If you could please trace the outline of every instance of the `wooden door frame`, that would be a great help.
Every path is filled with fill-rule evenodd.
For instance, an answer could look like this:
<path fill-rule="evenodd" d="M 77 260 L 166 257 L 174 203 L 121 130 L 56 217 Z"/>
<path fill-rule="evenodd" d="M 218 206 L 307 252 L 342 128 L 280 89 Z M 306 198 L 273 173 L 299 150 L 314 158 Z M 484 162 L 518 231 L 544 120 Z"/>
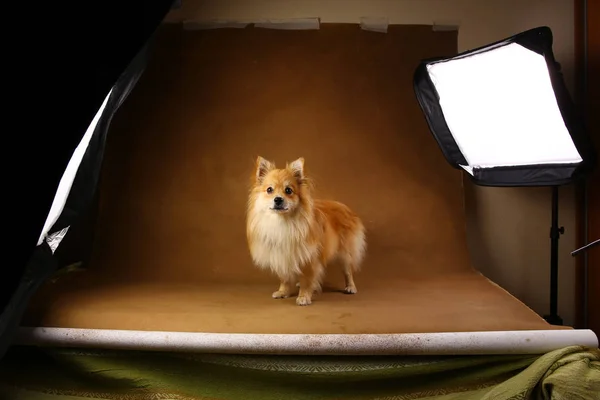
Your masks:
<path fill-rule="evenodd" d="M 574 11 L 575 61 L 574 65 L 575 69 L 575 81 L 574 100 L 579 108 L 584 104 L 584 72 L 585 68 L 584 55 L 584 3 L 588 0 L 574 0 Z M 584 258 L 580 256 L 575 259 L 576 274 L 575 285 L 575 328 L 581 328 L 584 326 L 584 316 L 583 312 L 584 302 Z M 585 193 L 583 185 L 576 185 L 576 247 L 578 248 L 582 246 L 584 242 L 584 224 L 585 214 L 584 209 L 585 199 L 584 201 Z"/>
<path fill-rule="evenodd" d="M 598 14 L 600 10 L 597 0 L 574 0 L 575 67 L 576 81 L 574 100 L 581 110 L 585 110 L 586 122 L 595 142 L 596 147 L 599 151 L 600 136 L 598 132 L 600 128 L 596 119 L 591 121 L 590 116 L 600 111 L 591 109 L 591 93 L 585 91 L 585 73 L 594 75 L 594 80 L 598 79 L 598 68 L 590 68 L 590 58 L 585 58 L 586 43 L 584 31 L 586 27 L 584 9 L 587 5 L 588 12 L 587 17 L 587 33 L 589 38 L 592 28 L 597 36 L 600 29 L 599 25 L 591 26 L 590 5 L 593 7 L 592 13 Z M 590 314 L 600 312 L 597 308 L 590 308 L 589 304 L 600 304 L 600 294 L 591 288 L 593 281 L 588 279 L 588 326 L 584 324 L 585 317 L 584 312 L 584 257 L 580 255 L 575 260 L 576 273 L 575 286 L 576 305 L 575 320 L 575 328 L 591 328 L 600 337 L 600 329 L 597 316 L 593 318 L 594 323 L 590 326 Z M 577 185 L 576 190 L 577 201 L 576 214 L 576 225 L 577 229 L 576 248 L 586 245 L 584 234 L 586 229 L 585 222 L 586 217 L 585 208 L 585 194 L 583 185 Z M 600 178 L 600 173 L 596 170 L 591 178 L 587 180 L 588 192 L 588 209 L 593 206 L 599 207 L 591 203 L 589 190 L 592 184 Z M 596 269 L 591 273 L 592 277 L 598 277 L 598 266 L 588 262 L 588 273 L 592 268 Z M 595 253 L 592 258 L 588 253 L 588 260 L 593 259 L 595 264 L 598 264 L 598 257 Z M 588 236 L 588 242 L 597 238 Z M 588 40 L 587 47 L 588 53 L 590 45 Z M 586 232 L 590 232 L 589 226 Z M 596 5 L 591 5 L 595 1 Z M 597 192 L 593 195 L 598 196 Z"/>

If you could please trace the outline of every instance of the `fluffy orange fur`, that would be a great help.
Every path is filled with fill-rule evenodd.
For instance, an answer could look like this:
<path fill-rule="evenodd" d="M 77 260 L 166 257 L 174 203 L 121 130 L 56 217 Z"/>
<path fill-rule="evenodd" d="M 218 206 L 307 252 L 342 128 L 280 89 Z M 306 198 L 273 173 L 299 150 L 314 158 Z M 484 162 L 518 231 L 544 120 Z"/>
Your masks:
<path fill-rule="evenodd" d="M 247 239 L 250 253 L 254 262 L 259 268 L 269 270 L 278 276 L 280 283 L 279 289 L 272 294 L 273 299 L 286 298 L 294 295 L 299 287 L 296 300 L 296 305 L 310 305 L 315 292 L 320 292 L 325 269 L 333 260 L 341 261 L 345 278 L 345 294 L 355 294 L 357 290 L 353 274 L 360 269 L 366 250 L 365 228 L 359 217 L 347 206 L 337 201 L 314 199 L 312 195 L 313 185 L 305 173 L 304 159 L 300 158 L 279 169 L 271 162 L 259 156 L 256 162 L 247 208 Z"/>

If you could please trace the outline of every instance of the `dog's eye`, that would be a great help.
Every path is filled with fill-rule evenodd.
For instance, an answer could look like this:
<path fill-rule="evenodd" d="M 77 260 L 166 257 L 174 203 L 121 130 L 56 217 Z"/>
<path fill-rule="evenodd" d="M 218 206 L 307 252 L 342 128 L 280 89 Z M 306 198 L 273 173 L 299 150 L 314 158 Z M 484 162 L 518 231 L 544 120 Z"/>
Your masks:
<path fill-rule="evenodd" d="M 293 192 L 291 188 L 290 187 L 286 187 L 285 189 L 285 193 L 288 195 L 291 195 Z"/>
<path fill-rule="evenodd" d="M 273 188 L 272 187 L 268 187 L 267 189 L 267 193 L 272 193 L 273 192 Z"/>

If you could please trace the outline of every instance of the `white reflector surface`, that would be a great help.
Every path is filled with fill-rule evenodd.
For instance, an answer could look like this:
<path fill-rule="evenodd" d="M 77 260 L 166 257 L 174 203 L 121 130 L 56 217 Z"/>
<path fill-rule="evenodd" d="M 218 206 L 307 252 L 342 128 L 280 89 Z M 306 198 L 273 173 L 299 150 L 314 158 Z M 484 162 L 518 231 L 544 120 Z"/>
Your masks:
<path fill-rule="evenodd" d="M 87 149 L 94 131 L 106 106 L 113 89 L 111 89 L 104 100 L 74 152 L 62 176 L 49 213 L 37 243 L 38 247 L 43 242 L 49 231 L 57 220 L 62 212 L 64 208 L 74 180 L 80 164 Z M 52 247 L 53 253 L 60 243 L 64 235 L 53 238 Z"/>
<path fill-rule="evenodd" d="M 460 59 L 429 65 L 428 72 L 440 97 L 440 104 L 447 124 L 457 144 L 468 163 L 464 168 L 469 172 L 474 167 L 487 168 L 501 166 L 512 166 L 546 164 L 579 163 L 582 159 L 573 142 L 565 125 L 557 103 L 544 57 L 515 43 Z"/>

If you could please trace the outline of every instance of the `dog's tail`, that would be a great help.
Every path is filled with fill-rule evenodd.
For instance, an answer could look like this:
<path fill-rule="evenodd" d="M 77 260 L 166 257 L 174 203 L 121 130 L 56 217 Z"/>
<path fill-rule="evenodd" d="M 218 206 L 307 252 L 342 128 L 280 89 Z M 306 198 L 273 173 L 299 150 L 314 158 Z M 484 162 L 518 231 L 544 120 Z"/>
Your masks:
<path fill-rule="evenodd" d="M 356 272 L 360 270 L 366 254 L 367 247 L 366 234 L 366 230 L 362 222 L 358 219 L 355 229 L 354 229 L 350 238 L 349 248 L 350 264 L 354 272 Z"/>

